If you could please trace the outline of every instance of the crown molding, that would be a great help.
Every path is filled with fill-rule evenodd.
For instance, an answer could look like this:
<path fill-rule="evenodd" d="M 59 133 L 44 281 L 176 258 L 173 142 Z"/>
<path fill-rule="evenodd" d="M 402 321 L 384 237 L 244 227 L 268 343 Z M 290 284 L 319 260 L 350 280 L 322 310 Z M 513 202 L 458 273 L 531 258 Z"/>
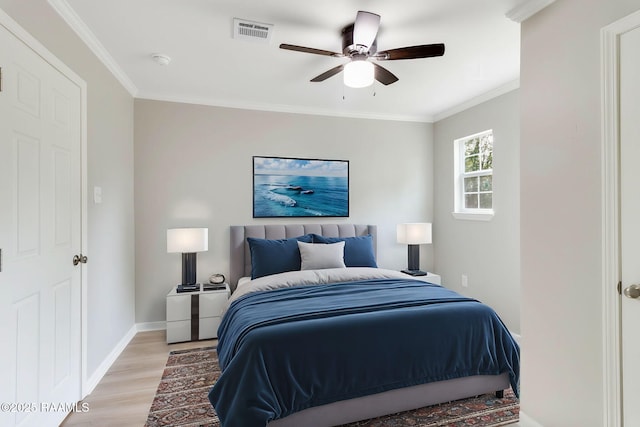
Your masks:
<path fill-rule="evenodd" d="M 453 107 L 434 115 L 399 115 L 358 111 L 343 111 L 332 109 L 324 109 L 305 106 L 299 106 L 280 104 L 257 103 L 243 102 L 228 100 L 198 97 L 169 96 L 162 94 L 147 92 L 138 93 L 135 98 L 157 101 L 170 102 L 239 109 L 263 111 L 298 114 L 316 115 L 346 118 L 427 123 L 434 123 L 512 91 L 520 88 L 520 80 L 516 79 Z"/>
<path fill-rule="evenodd" d="M 285 113 L 313 115 L 346 118 L 395 121 L 407 122 L 433 123 L 433 116 L 427 115 L 404 115 L 379 113 L 362 111 L 342 111 L 334 109 L 326 109 L 303 106 L 282 104 L 256 103 L 199 97 L 168 96 L 163 94 L 144 92 L 137 94 L 136 99 L 200 105 L 228 108 Z"/>
<path fill-rule="evenodd" d="M 517 79 L 482 94 L 437 114 L 433 118 L 433 122 L 437 122 L 444 119 L 468 109 L 481 104 L 502 95 L 517 89 L 520 87 L 520 80 Z"/>
<path fill-rule="evenodd" d="M 117 63 L 93 33 L 69 5 L 65 0 L 47 0 L 50 5 L 64 20 L 69 26 L 89 48 L 124 87 L 134 98 L 138 94 L 138 89 L 133 82 Z"/>
<path fill-rule="evenodd" d="M 555 2 L 557 0 L 525 0 L 520 4 L 507 12 L 506 17 L 518 23 L 521 23 L 535 14 L 546 7 Z"/>

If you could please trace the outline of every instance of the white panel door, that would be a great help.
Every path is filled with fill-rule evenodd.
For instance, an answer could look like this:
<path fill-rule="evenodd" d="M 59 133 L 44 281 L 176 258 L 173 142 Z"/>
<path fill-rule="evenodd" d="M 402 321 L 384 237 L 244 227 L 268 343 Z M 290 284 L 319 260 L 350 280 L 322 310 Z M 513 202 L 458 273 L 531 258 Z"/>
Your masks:
<path fill-rule="evenodd" d="M 73 265 L 71 258 L 81 250 L 81 89 L 2 26 L 0 26 L 0 65 L 2 75 L 0 97 L 0 248 L 2 252 L 2 270 L 0 274 L 0 342 L 4 343 L 0 356 L 1 375 L 0 402 L 7 404 L 0 412 L 0 426 L 57 426 L 81 396 L 81 269 Z"/>
<path fill-rule="evenodd" d="M 640 55 L 640 27 L 620 35 L 620 165 L 621 179 L 620 183 L 621 195 L 621 272 L 622 288 L 626 291 L 621 301 L 622 317 L 623 424 L 625 427 L 640 426 L 640 351 L 640 287 L 636 289 L 634 285 L 640 286 Z"/>

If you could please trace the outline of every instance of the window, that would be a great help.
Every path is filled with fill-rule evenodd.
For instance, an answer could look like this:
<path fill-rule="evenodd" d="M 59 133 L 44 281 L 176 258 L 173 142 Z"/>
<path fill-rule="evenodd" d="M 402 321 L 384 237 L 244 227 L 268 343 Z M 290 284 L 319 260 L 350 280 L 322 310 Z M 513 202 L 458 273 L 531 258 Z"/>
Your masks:
<path fill-rule="evenodd" d="M 461 219 L 490 220 L 493 215 L 493 134 L 492 129 L 484 132 L 462 138 L 454 141 L 455 181 L 455 196 L 454 217 Z"/>

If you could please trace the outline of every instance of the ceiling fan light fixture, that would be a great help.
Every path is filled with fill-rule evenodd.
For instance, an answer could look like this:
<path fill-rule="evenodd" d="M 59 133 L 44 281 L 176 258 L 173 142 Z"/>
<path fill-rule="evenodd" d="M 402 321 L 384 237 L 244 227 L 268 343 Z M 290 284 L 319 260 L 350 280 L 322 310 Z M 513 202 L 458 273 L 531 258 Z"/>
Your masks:
<path fill-rule="evenodd" d="M 344 78 L 344 84 L 349 87 L 356 88 L 361 88 L 369 86 L 374 83 L 374 66 L 371 62 L 364 60 L 354 60 L 345 65 L 343 74 Z"/>

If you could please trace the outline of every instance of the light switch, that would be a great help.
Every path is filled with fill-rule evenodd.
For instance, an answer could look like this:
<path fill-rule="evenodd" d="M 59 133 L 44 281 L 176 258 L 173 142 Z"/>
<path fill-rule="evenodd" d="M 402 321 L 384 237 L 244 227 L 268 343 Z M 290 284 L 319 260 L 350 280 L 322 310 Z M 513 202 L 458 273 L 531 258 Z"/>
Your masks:
<path fill-rule="evenodd" d="M 101 187 L 95 186 L 94 189 L 94 203 L 97 204 L 101 204 L 102 202 L 102 189 Z"/>

